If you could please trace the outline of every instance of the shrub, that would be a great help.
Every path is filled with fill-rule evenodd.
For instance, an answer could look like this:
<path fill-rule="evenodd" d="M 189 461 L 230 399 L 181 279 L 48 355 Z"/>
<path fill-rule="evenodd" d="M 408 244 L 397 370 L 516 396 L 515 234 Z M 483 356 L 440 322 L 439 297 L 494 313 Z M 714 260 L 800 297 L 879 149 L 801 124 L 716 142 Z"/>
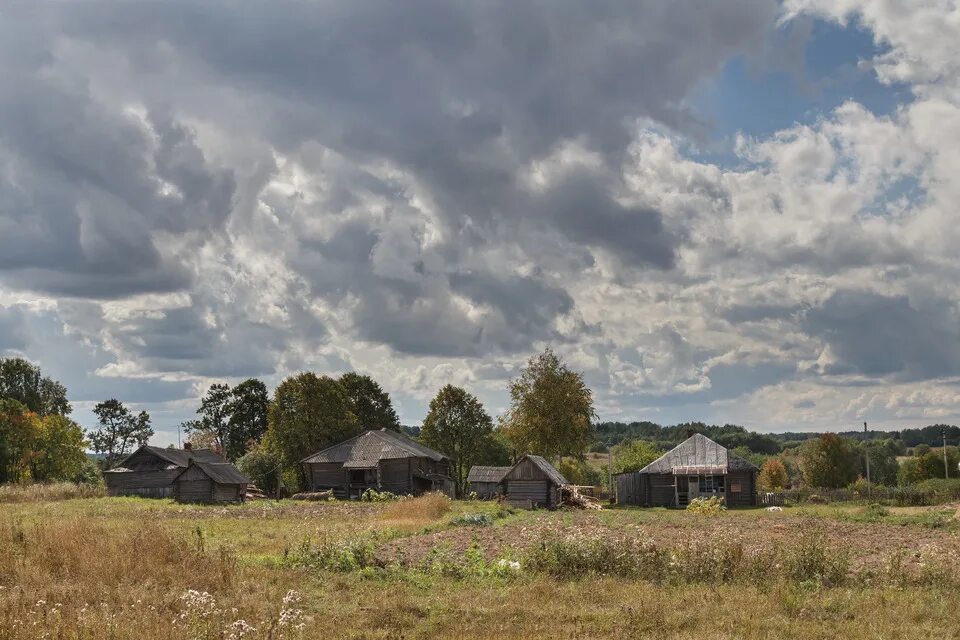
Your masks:
<path fill-rule="evenodd" d="M 701 515 L 719 515 L 726 511 L 724 500 L 716 496 L 712 496 L 707 498 L 702 497 L 691 500 L 686 509 L 693 513 Z"/>
<path fill-rule="evenodd" d="M 241 472 L 253 481 L 254 485 L 262 491 L 269 495 L 275 494 L 277 487 L 277 469 L 283 464 L 280 455 L 261 445 L 254 448 L 238 459 L 236 465 Z"/>
<path fill-rule="evenodd" d="M 359 499 L 364 502 L 392 502 L 401 498 L 398 495 L 388 491 L 378 491 L 372 488 L 369 488 L 362 493 Z"/>
<path fill-rule="evenodd" d="M 879 519 L 889 515 L 889 510 L 884 506 L 878 503 L 872 503 L 865 509 L 865 515 L 870 519 Z"/>
<path fill-rule="evenodd" d="M 295 550 L 284 552 L 283 564 L 290 567 L 341 572 L 355 571 L 373 565 L 375 553 L 380 544 L 385 541 L 386 535 L 372 532 L 345 539 L 336 539 L 329 537 L 322 537 L 316 540 L 305 539 Z"/>

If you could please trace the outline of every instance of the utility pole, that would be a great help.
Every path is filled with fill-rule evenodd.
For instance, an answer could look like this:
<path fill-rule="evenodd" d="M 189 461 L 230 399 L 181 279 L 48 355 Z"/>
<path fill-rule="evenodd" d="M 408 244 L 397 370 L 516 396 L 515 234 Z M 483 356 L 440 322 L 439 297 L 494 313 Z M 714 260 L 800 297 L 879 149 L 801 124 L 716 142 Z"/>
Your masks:
<path fill-rule="evenodd" d="M 868 430 L 867 423 L 865 420 L 864 425 L 864 429 L 865 437 L 864 442 L 866 465 L 866 474 L 868 497 L 868 501 L 872 495 L 870 471 L 869 451 L 868 440 Z"/>
<path fill-rule="evenodd" d="M 945 467 L 945 478 L 949 479 L 949 473 L 947 451 L 946 446 L 946 436 L 945 429 L 942 429 L 943 454 Z"/>

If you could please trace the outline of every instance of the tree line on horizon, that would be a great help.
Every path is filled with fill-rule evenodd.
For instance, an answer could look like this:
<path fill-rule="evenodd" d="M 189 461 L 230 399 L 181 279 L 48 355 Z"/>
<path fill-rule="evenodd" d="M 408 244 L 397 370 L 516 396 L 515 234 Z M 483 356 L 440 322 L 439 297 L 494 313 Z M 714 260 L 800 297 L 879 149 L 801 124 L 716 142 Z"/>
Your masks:
<path fill-rule="evenodd" d="M 762 467 L 761 479 L 773 488 L 801 483 L 811 486 L 845 486 L 863 475 L 866 456 L 870 455 L 871 479 L 886 485 L 943 476 L 943 460 L 922 449 L 945 428 L 953 441 L 960 439 L 960 427 L 935 425 L 896 432 L 852 432 L 840 434 L 757 433 L 733 424 L 716 425 L 694 422 L 665 426 L 652 422 L 596 422 L 591 389 L 550 348 L 532 357 L 517 377 L 509 382 L 510 408 L 494 421 L 478 398 L 465 389 L 448 384 L 436 392 L 421 426 L 401 426 L 389 395 L 372 377 L 351 371 L 335 377 L 305 371 L 284 379 L 271 395 L 263 382 L 253 377 L 234 385 L 213 383 L 201 399 L 195 418 L 180 425 L 192 446 L 216 449 L 250 476 L 263 490 L 275 490 L 278 479 L 290 489 L 303 488 L 306 482 L 299 460 L 369 429 L 387 429 L 405 433 L 450 456 L 458 492 L 463 493 L 469 468 L 475 464 L 508 465 L 523 453 L 537 453 L 555 462 L 562 473 L 577 484 L 603 484 L 607 471 L 602 465 L 588 464 L 587 453 L 612 453 L 614 473 L 637 470 L 697 431 Z M 21 358 L 0 359 L 0 482 L 68 480 L 79 481 L 96 476 L 97 470 L 84 453 L 89 447 L 99 455 L 101 469 L 112 468 L 155 434 L 147 411 L 135 412 L 116 399 L 103 400 L 92 409 L 99 423 L 88 432 L 71 419 L 65 386 L 43 375 L 38 367 Z M 898 463 L 909 447 L 919 450 L 916 462 Z"/>
<path fill-rule="evenodd" d="M 279 478 L 290 490 L 304 488 L 306 479 L 298 462 L 309 455 L 373 428 L 403 431 L 389 395 L 372 377 L 351 371 L 336 378 L 312 372 L 302 372 L 282 380 L 271 397 L 263 381 L 251 378 L 233 386 L 221 383 L 211 385 L 201 399 L 196 418 L 180 425 L 192 446 L 214 448 L 245 471 L 263 490 L 273 490 Z M 510 382 L 511 408 L 495 422 L 477 397 L 460 387 L 445 384 L 431 401 L 417 439 L 451 457 L 456 488 L 462 494 L 470 466 L 477 464 L 507 465 L 520 453 L 536 453 L 558 461 L 565 457 L 582 459 L 591 442 L 594 417 L 592 394 L 579 373 L 573 371 L 549 348 L 531 359 L 519 376 Z M 64 386 L 42 375 L 38 367 L 21 358 L 0 360 L 0 482 L 78 480 L 91 464 L 84 452 L 88 447 L 98 454 L 102 470 L 112 468 L 155 435 L 148 412 L 135 412 L 116 399 L 105 400 L 93 408 L 99 424 L 88 432 L 67 417 L 71 411 Z M 70 436 L 54 443 L 48 423 L 62 426 Z M 12 425 L 37 424 L 15 431 Z M 61 460 L 58 468 L 48 468 L 52 460 Z"/>

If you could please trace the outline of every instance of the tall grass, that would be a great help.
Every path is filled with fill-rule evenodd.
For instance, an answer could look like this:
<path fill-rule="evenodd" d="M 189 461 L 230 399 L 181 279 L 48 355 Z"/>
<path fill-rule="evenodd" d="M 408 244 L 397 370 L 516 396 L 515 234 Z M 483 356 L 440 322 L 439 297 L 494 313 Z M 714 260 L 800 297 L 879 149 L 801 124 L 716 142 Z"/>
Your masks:
<path fill-rule="evenodd" d="M 43 483 L 19 485 L 15 484 L 0 485 L 0 503 L 46 502 L 82 498 L 100 497 L 104 495 L 104 489 L 102 485 L 61 482 L 62 483 Z"/>
<path fill-rule="evenodd" d="M 382 519 L 399 525 L 424 525 L 437 520 L 450 511 L 451 507 L 451 499 L 439 492 L 431 492 L 415 498 L 406 498 L 391 503 L 383 510 Z"/>

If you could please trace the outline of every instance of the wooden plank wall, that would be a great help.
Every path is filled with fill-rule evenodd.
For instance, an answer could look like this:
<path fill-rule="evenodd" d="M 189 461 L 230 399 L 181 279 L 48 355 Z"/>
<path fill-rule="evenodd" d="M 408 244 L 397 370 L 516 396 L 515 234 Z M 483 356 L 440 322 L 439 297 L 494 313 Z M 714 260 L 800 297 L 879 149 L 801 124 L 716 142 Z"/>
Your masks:
<path fill-rule="evenodd" d="M 751 471 L 737 471 L 729 473 L 725 481 L 726 504 L 731 507 L 740 506 L 750 506 L 756 504 L 756 473 Z M 740 485 L 741 492 L 732 492 L 733 485 Z"/>
<path fill-rule="evenodd" d="M 549 506 L 548 480 L 508 480 L 506 483 L 506 498 L 508 503 L 515 506 L 524 507 L 528 507 L 532 505 Z"/>
<path fill-rule="evenodd" d="M 156 470 L 104 473 L 104 479 L 108 495 L 114 496 L 133 495 L 138 495 L 146 497 L 170 497 L 173 492 L 173 480 L 182 470 L 181 468 Z"/>

